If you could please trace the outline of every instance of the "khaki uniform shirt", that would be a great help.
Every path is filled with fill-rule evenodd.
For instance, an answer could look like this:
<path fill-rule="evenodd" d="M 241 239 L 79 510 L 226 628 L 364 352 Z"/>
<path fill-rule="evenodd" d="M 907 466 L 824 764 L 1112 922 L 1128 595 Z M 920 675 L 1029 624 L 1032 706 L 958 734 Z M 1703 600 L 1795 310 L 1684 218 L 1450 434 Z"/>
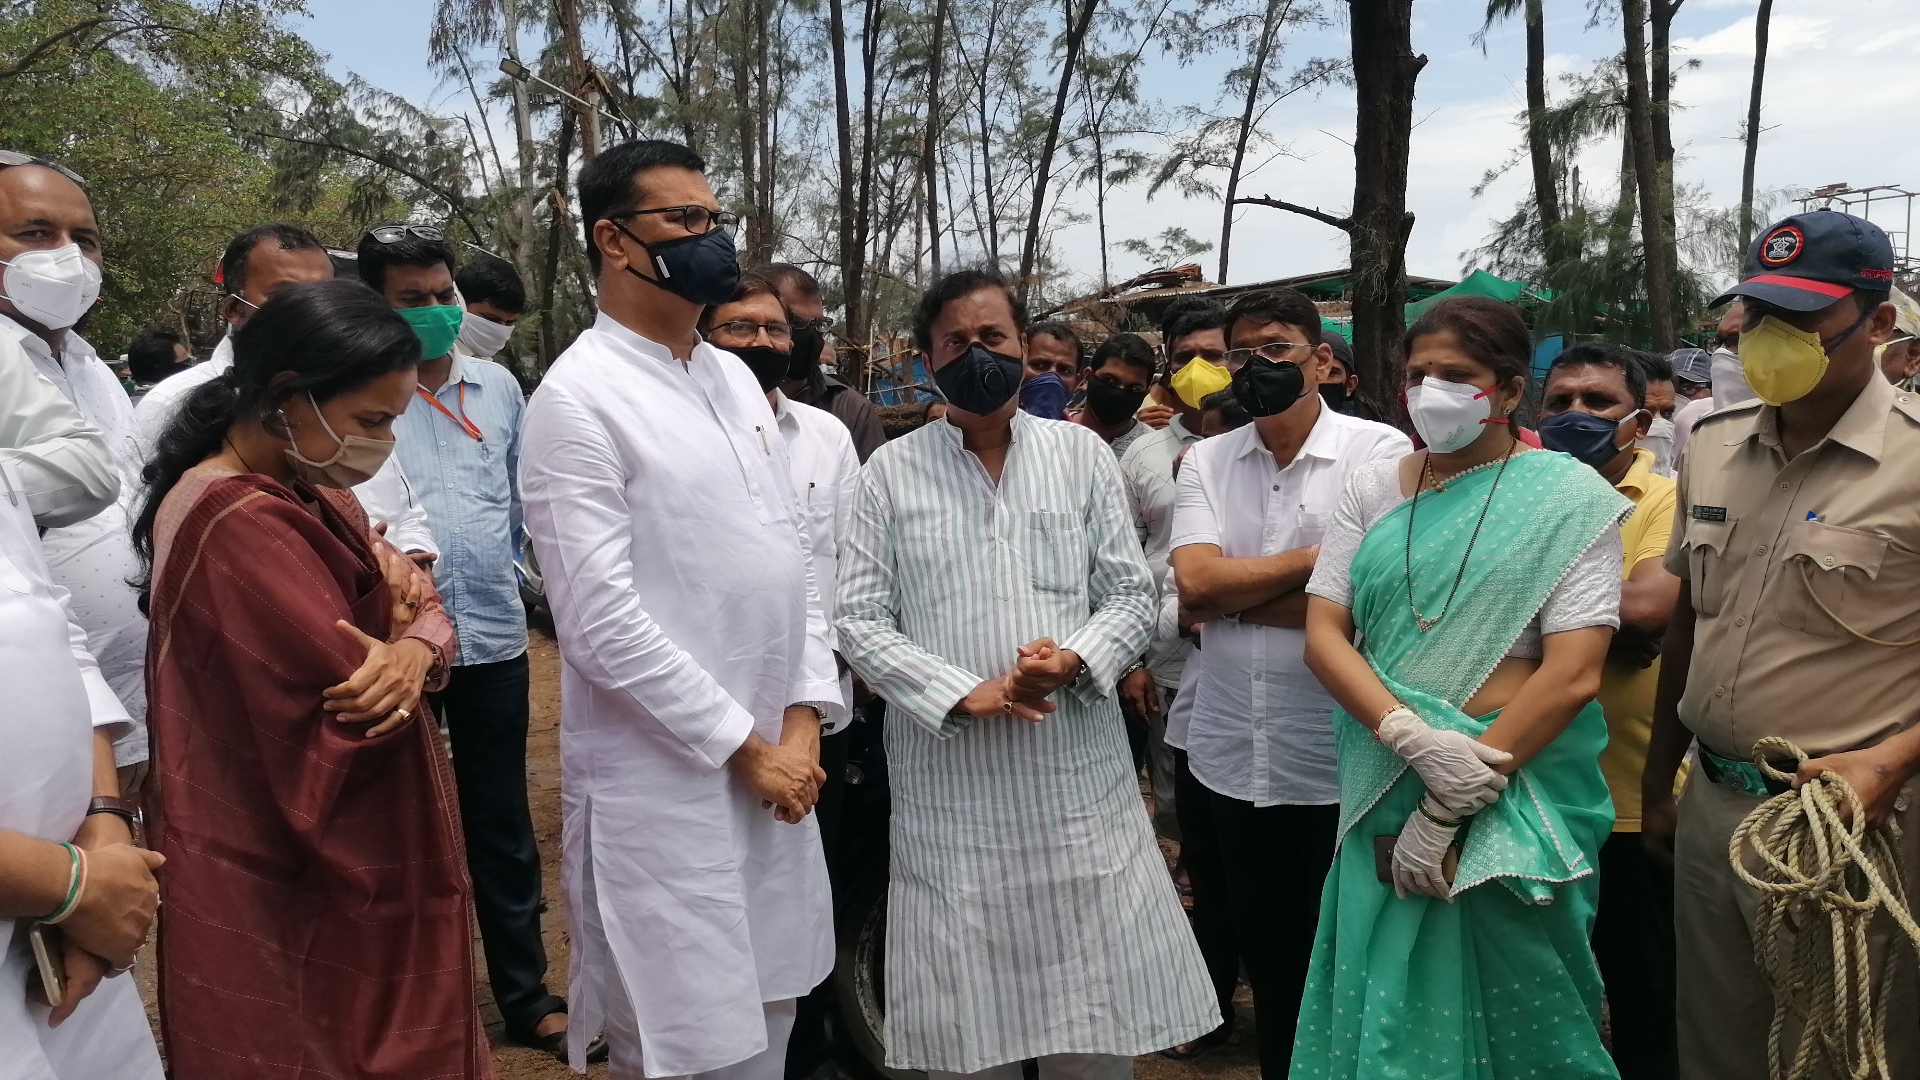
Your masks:
<path fill-rule="evenodd" d="M 1920 650 L 1872 643 L 1861 636 L 1902 643 L 1920 636 L 1920 397 L 1874 377 L 1824 440 L 1788 462 L 1777 438 L 1778 410 L 1755 401 L 1701 419 L 1683 461 L 1668 568 L 1687 581 L 1698 618 L 1690 673 L 1678 715 L 1704 745 L 1720 754 L 1745 759 L 1760 737 L 1783 736 L 1814 756 L 1870 746 L 1910 726 L 1920 708 Z"/>

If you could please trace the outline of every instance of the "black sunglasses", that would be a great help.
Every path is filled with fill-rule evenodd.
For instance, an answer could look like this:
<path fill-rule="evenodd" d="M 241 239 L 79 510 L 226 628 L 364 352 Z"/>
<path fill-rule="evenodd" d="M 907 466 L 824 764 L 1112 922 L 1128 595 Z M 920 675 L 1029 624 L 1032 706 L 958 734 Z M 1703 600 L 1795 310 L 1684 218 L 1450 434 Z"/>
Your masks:
<path fill-rule="evenodd" d="M 368 234 L 377 241 L 384 244 L 398 243 L 410 236 L 431 242 L 444 242 L 445 232 L 437 227 L 409 225 L 387 225 L 369 229 Z"/>
<path fill-rule="evenodd" d="M 24 165 L 37 165 L 52 169 L 79 186 L 86 187 L 86 182 L 82 176 L 61 164 L 20 152 L 8 150 L 0 150 L 0 168 Z"/>

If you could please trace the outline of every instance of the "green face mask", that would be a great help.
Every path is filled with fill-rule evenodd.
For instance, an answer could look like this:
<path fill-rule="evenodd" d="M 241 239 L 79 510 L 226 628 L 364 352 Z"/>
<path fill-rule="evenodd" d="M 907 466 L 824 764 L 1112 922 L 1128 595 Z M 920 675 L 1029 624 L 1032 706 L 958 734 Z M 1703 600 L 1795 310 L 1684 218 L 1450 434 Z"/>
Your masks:
<path fill-rule="evenodd" d="M 434 360 L 446 355 L 450 352 L 458 336 L 462 324 L 463 310 L 458 304 L 440 304 L 430 306 L 396 309 L 397 313 L 410 324 L 421 342 L 423 360 Z"/>

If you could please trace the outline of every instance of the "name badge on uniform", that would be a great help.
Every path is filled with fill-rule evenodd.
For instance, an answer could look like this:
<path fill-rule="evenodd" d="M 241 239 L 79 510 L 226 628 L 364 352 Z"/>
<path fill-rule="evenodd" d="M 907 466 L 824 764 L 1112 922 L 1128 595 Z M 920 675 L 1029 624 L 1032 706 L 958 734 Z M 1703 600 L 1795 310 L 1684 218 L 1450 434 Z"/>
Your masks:
<path fill-rule="evenodd" d="M 1727 519 L 1727 512 L 1725 507 L 1696 505 L 1691 508 L 1691 515 L 1694 520 L 1724 523 Z"/>

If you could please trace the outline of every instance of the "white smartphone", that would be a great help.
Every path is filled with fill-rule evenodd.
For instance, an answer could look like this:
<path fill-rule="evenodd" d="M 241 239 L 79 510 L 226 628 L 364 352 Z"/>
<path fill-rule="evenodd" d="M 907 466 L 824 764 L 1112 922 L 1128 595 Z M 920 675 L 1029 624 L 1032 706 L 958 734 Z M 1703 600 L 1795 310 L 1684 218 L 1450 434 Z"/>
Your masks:
<path fill-rule="evenodd" d="M 50 1007 L 57 1008 L 63 1004 L 65 996 L 64 953 L 63 936 L 58 927 L 35 923 L 29 929 L 29 938 L 36 965 L 37 986 L 29 986 L 30 993 L 37 988 L 39 998 Z"/>

